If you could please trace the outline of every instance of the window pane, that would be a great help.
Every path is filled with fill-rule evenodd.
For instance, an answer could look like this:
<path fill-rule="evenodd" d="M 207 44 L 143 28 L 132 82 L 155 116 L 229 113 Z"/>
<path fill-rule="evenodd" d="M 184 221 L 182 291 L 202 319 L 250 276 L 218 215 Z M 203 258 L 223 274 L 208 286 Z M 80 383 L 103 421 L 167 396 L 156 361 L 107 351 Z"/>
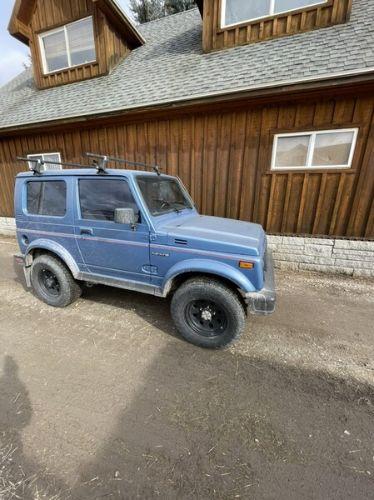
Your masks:
<path fill-rule="evenodd" d="M 270 14 L 270 0 L 226 0 L 225 21 L 226 25 L 242 22 L 260 17 L 266 16 Z"/>
<path fill-rule="evenodd" d="M 283 137 L 279 137 L 277 141 L 277 148 L 274 167 L 302 167 L 306 166 L 310 135 L 303 135 L 301 136 Z"/>
<path fill-rule="evenodd" d="M 71 65 L 78 65 L 93 61 L 96 59 L 93 28 L 92 17 L 67 26 L 68 37 L 71 60 Z"/>
<path fill-rule="evenodd" d="M 27 209 L 30 214 L 54 216 L 63 216 L 66 212 L 66 183 L 63 181 L 36 181 L 27 183 Z"/>
<path fill-rule="evenodd" d="M 138 184 L 148 207 L 152 215 L 157 215 L 187 208 L 192 209 L 191 203 L 185 196 L 177 180 L 159 177 L 147 176 L 145 177 L 138 177 Z"/>
<path fill-rule="evenodd" d="M 92 179 L 88 180 L 79 180 L 79 186 L 80 202 L 82 219 L 114 221 L 114 210 L 117 208 L 133 208 L 137 215 L 138 209 L 131 193 L 127 182 L 119 180 L 97 180 Z"/>
<path fill-rule="evenodd" d="M 56 70 L 68 67 L 68 61 L 66 45 L 65 39 L 65 35 L 63 30 L 56 33 L 45 35 L 42 40 L 44 48 L 45 57 L 47 65 L 48 72 L 56 71 Z"/>
<path fill-rule="evenodd" d="M 41 192 L 42 182 L 30 182 L 27 186 L 27 209 L 28 213 L 33 214 L 39 214 L 39 211 L 41 199 Z"/>
<path fill-rule="evenodd" d="M 30 159 L 35 160 L 43 160 L 43 155 L 38 155 L 34 154 L 36 155 L 30 155 L 26 156 Z M 30 169 L 34 169 L 36 167 L 36 163 L 34 162 L 29 162 L 29 167 Z"/>
<path fill-rule="evenodd" d="M 317 134 L 316 138 L 312 164 L 312 166 L 331 166 L 348 165 L 351 148 L 354 136 L 354 132 L 333 132 L 331 133 Z"/>
<path fill-rule="evenodd" d="M 305 7 L 319 3 L 323 3 L 327 0 L 275 0 L 274 9 L 274 13 L 286 12 L 287 11 L 291 10 Z"/>
<path fill-rule="evenodd" d="M 59 162 L 61 161 L 60 154 L 58 153 L 46 153 L 44 154 L 34 154 L 28 155 L 28 159 L 39 160 L 37 159 L 42 160 L 46 162 L 48 162 L 48 160 L 55 162 Z M 60 170 L 63 168 L 62 167 L 58 165 L 50 164 L 46 163 L 43 168 L 43 170 Z M 31 169 L 35 167 L 35 163 L 29 163 Z"/>
<path fill-rule="evenodd" d="M 59 162 L 61 161 L 60 156 L 60 154 L 56 153 L 55 154 L 49 153 L 47 154 L 43 154 L 43 158 L 45 162 L 51 161 L 55 162 Z M 61 170 L 63 166 L 59 165 L 58 165 L 46 163 L 45 165 L 45 169 L 50 170 Z"/>

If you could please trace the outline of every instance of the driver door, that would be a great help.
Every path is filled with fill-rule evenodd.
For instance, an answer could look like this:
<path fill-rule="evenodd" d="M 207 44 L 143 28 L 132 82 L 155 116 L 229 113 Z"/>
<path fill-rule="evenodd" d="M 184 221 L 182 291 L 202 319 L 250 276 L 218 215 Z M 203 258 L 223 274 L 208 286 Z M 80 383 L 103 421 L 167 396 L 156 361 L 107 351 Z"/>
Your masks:
<path fill-rule="evenodd" d="M 123 177 L 98 178 L 85 176 L 77 180 L 78 198 L 79 202 L 75 224 L 75 234 L 83 262 L 89 272 L 98 275 L 144 283 L 150 283 L 149 266 L 150 262 L 149 245 L 149 228 L 136 203 L 127 180 Z M 133 208 L 138 220 L 135 230 L 126 224 L 119 224 L 114 222 L 114 212 L 115 208 Z"/>

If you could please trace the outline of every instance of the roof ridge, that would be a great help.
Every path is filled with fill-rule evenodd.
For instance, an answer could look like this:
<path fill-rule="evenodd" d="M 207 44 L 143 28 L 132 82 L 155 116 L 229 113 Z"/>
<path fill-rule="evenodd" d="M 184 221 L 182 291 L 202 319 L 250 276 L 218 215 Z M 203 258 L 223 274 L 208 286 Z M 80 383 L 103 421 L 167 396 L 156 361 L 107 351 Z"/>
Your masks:
<path fill-rule="evenodd" d="M 196 6 L 189 9 L 172 14 L 166 15 L 162 17 L 152 20 L 148 21 L 145 23 L 143 23 L 136 26 L 141 29 L 143 26 L 147 26 L 152 23 L 163 21 L 168 18 L 184 14 L 191 12 L 195 10 L 198 10 L 198 7 Z"/>
<path fill-rule="evenodd" d="M 347 78 L 356 78 L 374 81 L 374 58 L 372 49 L 374 33 L 374 0 L 354 0 L 350 22 L 307 32 L 205 54 L 202 49 L 201 18 L 197 8 L 182 12 L 168 21 L 164 18 L 145 26 L 141 30 L 148 42 L 139 49 L 133 50 L 130 56 L 122 60 L 115 70 L 108 75 L 43 90 L 38 90 L 32 78 L 30 69 L 22 73 L 0 90 L 0 136 L 4 129 L 24 128 L 65 120 L 78 121 L 90 116 L 108 116 L 117 112 L 125 113 L 168 105 L 179 106 L 183 102 L 227 95 L 238 96 L 242 92 L 263 89 L 274 89 L 293 83 L 304 84 L 339 77 L 339 83 L 348 82 Z"/>

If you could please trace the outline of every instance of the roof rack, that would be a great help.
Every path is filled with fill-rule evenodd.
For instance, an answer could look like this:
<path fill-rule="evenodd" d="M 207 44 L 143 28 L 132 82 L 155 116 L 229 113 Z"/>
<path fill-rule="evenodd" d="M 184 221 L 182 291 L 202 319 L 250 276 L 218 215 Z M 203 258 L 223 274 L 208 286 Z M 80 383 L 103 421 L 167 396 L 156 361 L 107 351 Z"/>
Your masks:
<path fill-rule="evenodd" d="M 151 165 L 141 162 L 136 162 L 125 159 L 91 153 L 85 153 L 85 156 L 93 159 L 93 165 L 99 174 L 106 174 L 106 167 L 107 163 L 112 162 L 125 164 L 133 166 L 139 166 L 143 168 L 152 169 L 159 177 L 161 174 L 161 168 L 156 165 Z M 17 157 L 17 160 L 28 163 L 29 169 L 31 171 L 36 175 L 41 175 L 43 171 L 43 167 L 46 165 L 56 165 L 77 168 L 83 168 L 88 166 L 77 163 L 65 162 L 58 162 L 50 160 L 35 159 L 24 157 Z"/>
<path fill-rule="evenodd" d="M 36 159 L 21 157 L 17 157 L 17 161 L 22 161 L 28 163 L 29 167 L 29 170 L 33 172 L 36 175 L 41 175 L 42 173 L 42 169 L 44 165 L 57 165 L 71 167 L 75 167 L 82 168 L 82 165 L 77 163 L 66 162 L 62 162 L 50 161 L 52 160 L 45 161 L 40 159 Z"/>
<path fill-rule="evenodd" d="M 161 175 L 161 168 L 157 165 L 151 165 L 141 162 L 136 162 L 120 158 L 103 155 L 96 154 L 92 153 L 86 153 L 85 156 L 89 158 L 93 158 L 96 167 L 99 173 L 105 173 L 106 169 L 107 162 L 112 162 L 126 164 L 132 166 L 140 166 L 144 168 L 151 169 L 159 176 Z"/>

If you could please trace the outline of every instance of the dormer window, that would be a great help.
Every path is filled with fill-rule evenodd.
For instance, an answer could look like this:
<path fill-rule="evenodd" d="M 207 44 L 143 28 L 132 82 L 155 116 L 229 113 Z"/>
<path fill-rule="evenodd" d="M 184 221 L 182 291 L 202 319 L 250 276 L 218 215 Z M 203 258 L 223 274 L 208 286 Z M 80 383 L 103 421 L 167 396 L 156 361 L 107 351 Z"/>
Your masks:
<path fill-rule="evenodd" d="M 92 17 L 88 17 L 55 29 L 45 32 L 39 35 L 40 46 L 43 64 L 43 68 L 44 74 L 55 72 L 96 61 L 96 55 L 93 24 Z"/>
<path fill-rule="evenodd" d="M 221 27 L 226 27 L 242 23 L 247 23 L 271 16 L 286 13 L 305 8 L 326 3 L 329 0 L 222 0 Z"/>

